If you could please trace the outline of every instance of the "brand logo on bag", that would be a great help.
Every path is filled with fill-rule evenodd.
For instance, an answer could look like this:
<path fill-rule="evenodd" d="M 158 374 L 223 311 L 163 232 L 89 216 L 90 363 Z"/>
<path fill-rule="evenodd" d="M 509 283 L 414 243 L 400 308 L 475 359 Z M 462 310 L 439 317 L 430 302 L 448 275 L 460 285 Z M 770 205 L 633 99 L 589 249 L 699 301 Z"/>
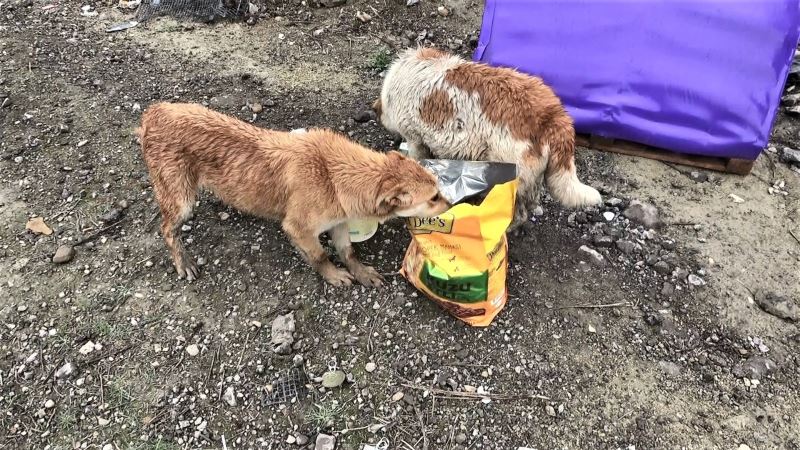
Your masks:
<path fill-rule="evenodd" d="M 455 218 L 453 214 L 444 214 L 430 218 L 409 218 L 407 221 L 409 231 L 413 234 L 429 234 L 435 232 L 446 234 L 450 234 L 452 231 L 453 225 Z"/>

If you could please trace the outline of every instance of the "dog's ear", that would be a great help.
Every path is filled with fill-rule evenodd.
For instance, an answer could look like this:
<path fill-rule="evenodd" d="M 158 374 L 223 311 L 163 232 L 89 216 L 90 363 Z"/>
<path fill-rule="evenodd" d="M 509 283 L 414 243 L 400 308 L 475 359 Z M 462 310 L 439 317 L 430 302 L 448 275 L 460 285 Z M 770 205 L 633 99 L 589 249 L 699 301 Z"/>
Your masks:
<path fill-rule="evenodd" d="M 378 215 L 389 215 L 397 209 L 407 207 L 411 205 L 413 198 L 407 191 L 403 185 L 396 180 L 384 180 L 381 184 L 381 188 L 378 195 L 377 208 Z"/>

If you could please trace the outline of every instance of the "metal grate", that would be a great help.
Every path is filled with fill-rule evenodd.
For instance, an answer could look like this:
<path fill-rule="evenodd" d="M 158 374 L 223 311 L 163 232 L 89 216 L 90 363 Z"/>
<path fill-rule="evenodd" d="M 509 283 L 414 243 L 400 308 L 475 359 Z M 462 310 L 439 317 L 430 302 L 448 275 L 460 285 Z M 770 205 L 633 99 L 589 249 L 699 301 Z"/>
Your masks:
<path fill-rule="evenodd" d="M 153 17 L 166 15 L 177 18 L 198 20 L 210 22 L 219 19 L 230 19 L 243 17 L 248 13 L 250 6 L 249 0 L 142 0 L 136 12 L 136 21 L 143 22 Z"/>
<path fill-rule="evenodd" d="M 294 399 L 301 400 L 308 394 L 308 388 L 306 387 L 307 379 L 305 374 L 301 369 L 294 368 L 286 371 L 277 381 L 273 383 L 273 391 L 265 395 L 264 404 L 268 406 L 289 402 Z"/>

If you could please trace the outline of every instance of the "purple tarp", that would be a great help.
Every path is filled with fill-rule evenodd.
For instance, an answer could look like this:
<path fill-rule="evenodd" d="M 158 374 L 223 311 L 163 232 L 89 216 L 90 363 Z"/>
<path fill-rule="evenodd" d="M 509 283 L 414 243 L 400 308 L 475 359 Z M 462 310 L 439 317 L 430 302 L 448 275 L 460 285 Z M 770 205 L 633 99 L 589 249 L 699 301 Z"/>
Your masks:
<path fill-rule="evenodd" d="M 480 42 L 474 58 L 492 65 L 513 67 L 541 77 L 556 91 L 575 120 L 578 132 L 632 141 L 683 153 L 755 160 L 767 142 L 797 42 L 800 24 L 800 0 L 486 0 Z"/>

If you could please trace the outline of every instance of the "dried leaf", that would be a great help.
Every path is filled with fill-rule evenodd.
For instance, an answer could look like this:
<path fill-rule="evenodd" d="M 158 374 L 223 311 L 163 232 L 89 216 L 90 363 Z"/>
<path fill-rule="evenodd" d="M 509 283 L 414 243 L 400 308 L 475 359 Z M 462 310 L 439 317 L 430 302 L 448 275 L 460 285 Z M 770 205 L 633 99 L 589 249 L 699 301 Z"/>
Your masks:
<path fill-rule="evenodd" d="M 35 217 L 28 220 L 26 224 L 26 229 L 31 231 L 37 234 L 51 235 L 53 231 L 51 228 L 46 225 L 42 217 Z"/>

